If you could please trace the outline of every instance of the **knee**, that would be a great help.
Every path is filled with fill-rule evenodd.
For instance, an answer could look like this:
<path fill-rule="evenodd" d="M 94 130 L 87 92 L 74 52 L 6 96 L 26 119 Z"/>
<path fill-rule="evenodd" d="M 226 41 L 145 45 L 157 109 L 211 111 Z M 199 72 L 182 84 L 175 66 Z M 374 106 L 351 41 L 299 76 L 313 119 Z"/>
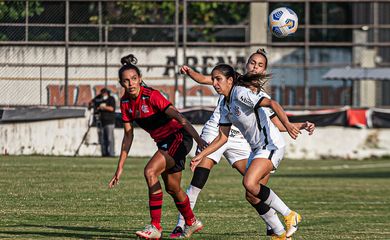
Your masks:
<path fill-rule="evenodd" d="M 180 190 L 180 187 L 176 186 L 167 186 L 166 184 L 165 188 L 166 192 L 172 196 L 176 196 Z"/>
<path fill-rule="evenodd" d="M 255 197 L 247 191 L 246 190 L 246 194 L 245 196 L 247 201 L 252 205 L 254 205 L 258 203 L 259 201 L 259 199 Z"/>
<path fill-rule="evenodd" d="M 258 191 L 258 184 L 257 184 L 249 178 L 245 177 L 243 179 L 243 185 L 246 190 L 253 195 L 255 195 L 259 192 L 255 192 Z"/>
<path fill-rule="evenodd" d="M 154 179 L 157 178 L 157 173 L 155 169 L 151 168 L 145 168 L 144 171 L 144 176 L 146 180 L 147 181 L 149 182 Z"/>

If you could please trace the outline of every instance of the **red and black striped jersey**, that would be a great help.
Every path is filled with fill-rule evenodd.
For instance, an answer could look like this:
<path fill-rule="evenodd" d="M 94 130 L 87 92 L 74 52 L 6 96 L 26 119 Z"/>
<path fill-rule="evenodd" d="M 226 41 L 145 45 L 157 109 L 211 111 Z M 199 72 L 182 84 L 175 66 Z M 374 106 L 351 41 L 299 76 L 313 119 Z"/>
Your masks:
<path fill-rule="evenodd" d="M 172 104 L 157 90 L 147 87 L 141 86 L 140 92 L 137 99 L 132 99 L 128 93 L 126 92 L 121 99 L 120 108 L 121 108 L 122 118 L 123 122 L 131 122 L 135 121 L 139 126 L 149 133 L 155 142 L 159 142 L 183 127 L 177 120 L 171 118 L 165 114 L 165 110 Z"/>

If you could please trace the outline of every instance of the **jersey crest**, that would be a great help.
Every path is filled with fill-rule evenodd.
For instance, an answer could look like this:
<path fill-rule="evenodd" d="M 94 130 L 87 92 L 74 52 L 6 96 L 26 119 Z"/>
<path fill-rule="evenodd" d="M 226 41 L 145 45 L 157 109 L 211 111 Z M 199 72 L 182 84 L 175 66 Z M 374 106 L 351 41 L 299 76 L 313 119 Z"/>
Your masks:
<path fill-rule="evenodd" d="M 240 116 L 241 114 L 240 110 L 238 106 L 235 106 L 234 108 L 234 112 L 236 116 Z"/>
<path fill-rule="evenodd" d="M 147 105 L 142 105 L 141 108 L 142 112 L 147 113 L 149 112 L 149 109 Z"/>

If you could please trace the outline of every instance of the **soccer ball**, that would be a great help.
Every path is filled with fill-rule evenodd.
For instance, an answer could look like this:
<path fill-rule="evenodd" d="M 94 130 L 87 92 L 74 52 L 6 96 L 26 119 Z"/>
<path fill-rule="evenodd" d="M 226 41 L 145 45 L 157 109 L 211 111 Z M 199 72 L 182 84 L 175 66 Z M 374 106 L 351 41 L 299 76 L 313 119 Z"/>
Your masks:
<path fill-rule="evenodd" d="M 292 10 L 286 7 L 281 7 L 272 11 L 269 16 L 269 28 L 273 35 L 279 38 L 287 37 L 288 36 L 296 32 L 298 25 L 298 18 L 295 12 Z"/>

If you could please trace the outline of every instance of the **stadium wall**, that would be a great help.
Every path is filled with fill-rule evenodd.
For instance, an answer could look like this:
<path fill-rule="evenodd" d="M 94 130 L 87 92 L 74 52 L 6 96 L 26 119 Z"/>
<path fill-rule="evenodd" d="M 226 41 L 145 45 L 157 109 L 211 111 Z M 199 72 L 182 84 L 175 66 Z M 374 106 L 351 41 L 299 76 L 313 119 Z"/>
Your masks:
<path fill-rule="evenodd" d="M 33 154 L 46 155 L 58 155 L 73 156 L 80 145 L 85 134 L 85 140 L 80 148 L 79 155 L 84 156 L 100 156 L 100 147 L 98 144 L 97 129 L 93 127 L 88 130 L 89 117 L 87 113 L 84 118 L 76 118 L 30 122 L 8 123 L 2 123 L 0 129 L 0 146 L 1 154 L 22 155 L 29 155 Z M 290 138 L 285 132 L 284 137 L 287 143 L 286 158 L 296 159 L 344 158 L 342 159 L 356 158 L 360 159 L 375 156 L 381 156 L 390 155 L 390 129 L 361 129 L 330 126 L 332 127 L 319 127 L 313 136 L 308 136 L 305 132 L 295 141 Z M 148 134 L 140 128 L 135 128 L 135 138 L 129 156 L 151 156 L 156 150 L 155 144 Z M 123 130 L 119 128 L 115 129 L 116 154 L 119 154 L 121 142 L 123 135 Z M 197 124 L 196 129 L 200 133 L 202 126 Z M 195 143 L 190 155 L 195 153 Z"/>

